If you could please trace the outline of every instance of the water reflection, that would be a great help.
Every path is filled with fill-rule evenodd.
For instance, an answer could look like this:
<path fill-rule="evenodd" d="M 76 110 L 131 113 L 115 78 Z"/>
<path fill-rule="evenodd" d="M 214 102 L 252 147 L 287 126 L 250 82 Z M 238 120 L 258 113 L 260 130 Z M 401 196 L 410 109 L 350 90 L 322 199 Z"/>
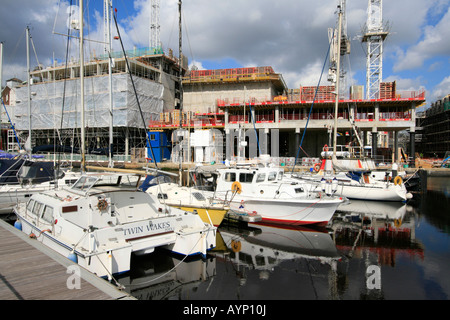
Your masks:
<path fill-rule="evenodd" d="M 341 252 L 350 257 L 357 256 L 363 256 L 363 252 L 367 250 L 376 254 L 376 260 L 370 262 L 372 263 L 394 265 L 397 254 L 403 254 L 415 256 L 423 259 L 423 248 L 415 238 L 416 220 L 413 208 L 405 204 L 388 202 L 384 203 L 379 202 L 375 203 L 355 200 L 350 204 L 339 207 L 339 211 L 333 220 L 330 226 L 334 233 L 335 242 Z"/>
<path fill-rule="evenodd" d="M 241 276 L 241 285 L 246 282 L 245 273 L 245 269 L 254 270 L 259 270 L 259 278 L 266 281 L 278 266 L 284 261 L 300 259 L 305 259 L 318 261 L 319 263 L 329 265 L 331 269 L 336 269 L 336 263 L 341 257 L 329 233 L 326 229 L 314 229 L 298 227 L 293 228 L 283 227 L 277 227 L 260 224 L 256 224 L 254 228 L 240 229 L 230 226 L 224 227 L 220 229 L 220 233 L 224 241 L 227 248 L 226 252 L 216 252 L 216 256 L 223 257 L 223 253 L 228 254 L 227 261 L 232 263 Z"/>
<path fill-rule="evenodd" d="M 201 283 L 210 281 L 215 276 L 216 270 L 216 264 L 214 259 L 208 259 L 206 260 L 197 258 L 183 261 L 165 251 L 160 251 L 156 250 L 153 254 L 144 256 L 133 256 L 131 272 L 118 278 L 119 283 L 125 286 L 127 292 L 139 300 L 187 299 L 189 292 L 196 290 Z"/>
<path fill-rule="evenodd" d="M 219 229 L 216 249 L 211 252 L 207 260 L 182 261 L 163 252 L 137 259 L 133 263 L 131 273 L 119 280 L 131 294 L 140 299 L 220 300 L 253 299 L 288 300 L 311 299 L 429 299 L 437 297 L 445 300 L 450 294 L 450 279 L 435 280 L 433 275 L 440 269 L 442 275 L 448 266 L 449 240 L 449 198 L 445 193 L 431 189 L 427 193 L 406 204 L 359 201 L 354 200 L 340 207 L 327 229 L 276 227 L 262 224 L 242 225 L 222 225 Z M 380 277 L 373 282 L 371 270 L 378 271 Z"/>

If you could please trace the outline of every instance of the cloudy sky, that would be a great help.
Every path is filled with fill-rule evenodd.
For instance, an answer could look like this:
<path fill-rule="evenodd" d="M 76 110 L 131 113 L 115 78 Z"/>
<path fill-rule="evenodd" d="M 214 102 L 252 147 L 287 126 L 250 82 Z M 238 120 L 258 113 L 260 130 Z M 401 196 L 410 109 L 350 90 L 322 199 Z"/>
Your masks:
<path fill-rule="evenodd" d="M 328 29 L 336 25 L 338 0 L 243 0 L 183 0 L 183 53 L 188 56 L 190 64 L 202 69 L 228 68 L 256 66 L 272 66 L 277 73 L 281 73 L 290 89 L 304 85 L 316 85 L 320 77 L 328 47 Z M 384 44 L 383 69 L 383 81 L 396 81 L 398 91 L 415 91 L 426 90 L 427 105 L 450 93 L 450 7 L 450 0 L 391 0 L 383 2 L 383 19 L 389 27 L 390 34 Z M 0 12 L 0 41 L 4 43 L 3 66 L 3 85 L 5 80 L 14 77 L 25 79 L 26 66 L 25 27 L 30 26 L 32 39 L 31 62 L 32 67 L 40 63 L 46 66 L 51 65 L 53 57 L 60 63 L 65 62 L 66 38 L 56 33 L 67 33 L 67 9 L 71 2 L 67 0 L 3 0 Z M 347 20 L 347 33 L 351 41 L 351 54 L 345 57 L 344 62 L 348 72 L 347 85 L 365 85 L 366 46 L 359 40 L 367 18 L 368 0 L 347 0 L 346 16 Z M 151 9 L 150 0 L 113 0 L 126 50 L 149 46 L 150 15 Z M 178 56 L 178 0 L 160 0 L 161 41 L 164 49 L 172 48 Z M 103 0 L 89 0 L 85 6 L 87 13 L 85 34 L 90 39 L 103 40 Z M 102 46 L 95 42 L 89 42 L 86 49 L 91 57 L 102 53 Z M 75 42 L 72 47 L 71 58 L 76 59 Z M 119 42 L 115 41 L 114 50 L 120 51 Z M 78 1 L 72 0 L 74 6 Z"/>

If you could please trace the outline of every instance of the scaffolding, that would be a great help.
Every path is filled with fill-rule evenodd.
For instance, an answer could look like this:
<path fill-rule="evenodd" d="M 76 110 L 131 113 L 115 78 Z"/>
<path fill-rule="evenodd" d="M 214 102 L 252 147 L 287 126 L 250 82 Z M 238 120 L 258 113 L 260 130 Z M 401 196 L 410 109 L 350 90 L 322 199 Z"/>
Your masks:
<path fill-rule="evenodd" d="M 249 81 L 274 80 L 280 80 L 280 75 L 275 73 L 272 67 L 249 67 L 247 68 L 235 68 L 227 69 L 205 70 L 191 70 L 188 76 L 183 79 L 183 82 L 191 83 L 202 82 L 226 82 Z"/>
<path fill-rule="evenodd" d="M 450 95 L 448 95 L 443 98 L 436 101 L 431 104 L 431 108 L 427 109 L 425 113 L 425 118 L 422 119 L 420 126 L 423 128 L 422 143 L 421 149 L 425 156 L 430 157 L 438 157 L 443 158 L 448 150 L 450 152 Z"/>
<path fill-rule="evenodd" d="M 40 78 L 31 85 L 32 105 L 32 113 L 30 118 L 27 107 L 28 95 L 26 87 L 16 87 L 16 103 L 12 120 L 22 140 L 26 140 L 28 135 L 27 130 L 30 119 L 32 127 L 32 146 L 40 146 L 50 144 L 57 144 L 77 148 L 81 123 L 80 96 L 80 85 L 76 68 L 71 71 L 71 77 L 62 81 L 51 81 L 47 78 Z M 159 114 L 163 111 L 164 103 L 163 99 L 164 85 L 139 76 L 133 78 L 138 93 L 138 97 L 145 122 L 143 123 L 140 114 L 140 110 L 135 96 L 130 77 L 128 73 L 113 73 L 113 139 L 115 139 L 115 154 L 123 154 L 128 155 L 130 148 L 145 148 L 145 130 L 148 122 L 159 118 Z M 103 74 L 100 67 L 93 75 L 87 68 L 88 76 L 85 80 L 85 123 L 86 137 L 89 141 L 88 149 L 93 150 L 108 146 L 109 126 L 110 122 L 109 89 L 109 80 L 107 74 Z M 60 74 L 54 70 L 54 75 Z M 16 147 L 12 145 L 9 149 Z"/>

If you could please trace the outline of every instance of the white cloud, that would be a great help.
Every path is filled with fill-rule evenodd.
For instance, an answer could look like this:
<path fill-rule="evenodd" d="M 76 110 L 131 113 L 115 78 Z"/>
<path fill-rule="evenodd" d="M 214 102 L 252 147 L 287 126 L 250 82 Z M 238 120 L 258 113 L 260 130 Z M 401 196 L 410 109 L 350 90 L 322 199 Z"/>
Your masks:
<path fill-rule="evenodd" d="M 201 61 L 197 61 L 193 60 L 191 62 L 190 60 L 189 67 L 191 69 L 196 68 L 198 70 L 205 70 Z"/>
<path fill-rule="evenodd" d="M 393 67 L 394 71 L 399 71 L 417 68 L 422 66 L 426 60 L 438 55 L 450 55 L 450 8 L 448 8 L 447 12 L 435 26 L 425 26 L 423 30 L 423 39 L 416 44 L 408 48 L 404 51 L 400 50 L 398 52 L 398 63 Z"/>
<path fill-rule="evenodd" d="M 447 95 L 450 94 L 450 76 L 448 76 L 443 79 L 439 84 L 434 87 L 429 96 L 428 99 L 431 102 L 441 99 Z"/>

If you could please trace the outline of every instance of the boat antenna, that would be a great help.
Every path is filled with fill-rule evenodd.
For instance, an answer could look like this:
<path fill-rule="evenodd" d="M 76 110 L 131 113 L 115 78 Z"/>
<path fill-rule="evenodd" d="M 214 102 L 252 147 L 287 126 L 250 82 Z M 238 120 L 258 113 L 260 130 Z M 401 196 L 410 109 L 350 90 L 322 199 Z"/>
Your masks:
<path fill-rule="evenodd" d="M 117 21 L 117 9 L 115 8 L 114 10 L 115 14 L 113 14 L 114 20 L 114 21 L 121 46 L 124 56 L 128 72 L 130 76 L 131 81 L 135 95 L 140 114 L 142 122 L 143 122 L 145 133 L 147 146 L 150 148 L 152 155 L 152 159 L 154 163 L 156 168 L 158 169 L 158 167 L 154 153 L 147 133 L 145 121 L 138 96 L 134 81 L 129 64 L 120 33 Z"/>
<path fill-rule="evenodd" d="M 330 39 L 329 45 L 326 56 L 324 62 L 321 74 L 317 85 L 316 88 L 314 96 L 309 112 L 307 120 L 304 131 L 303 132 L 302 137 L 297 153 L 291 173 L 293 173 L 301 149 L 302 149 L 302 145 L 308 125 L 312 111 L 317 95 L 318 91 L 324 71 L 329 54 L 331 46 L 332 40 L 334 37 L 334 31 L 333 29 L 333 34 L 331 38 Z"/>

